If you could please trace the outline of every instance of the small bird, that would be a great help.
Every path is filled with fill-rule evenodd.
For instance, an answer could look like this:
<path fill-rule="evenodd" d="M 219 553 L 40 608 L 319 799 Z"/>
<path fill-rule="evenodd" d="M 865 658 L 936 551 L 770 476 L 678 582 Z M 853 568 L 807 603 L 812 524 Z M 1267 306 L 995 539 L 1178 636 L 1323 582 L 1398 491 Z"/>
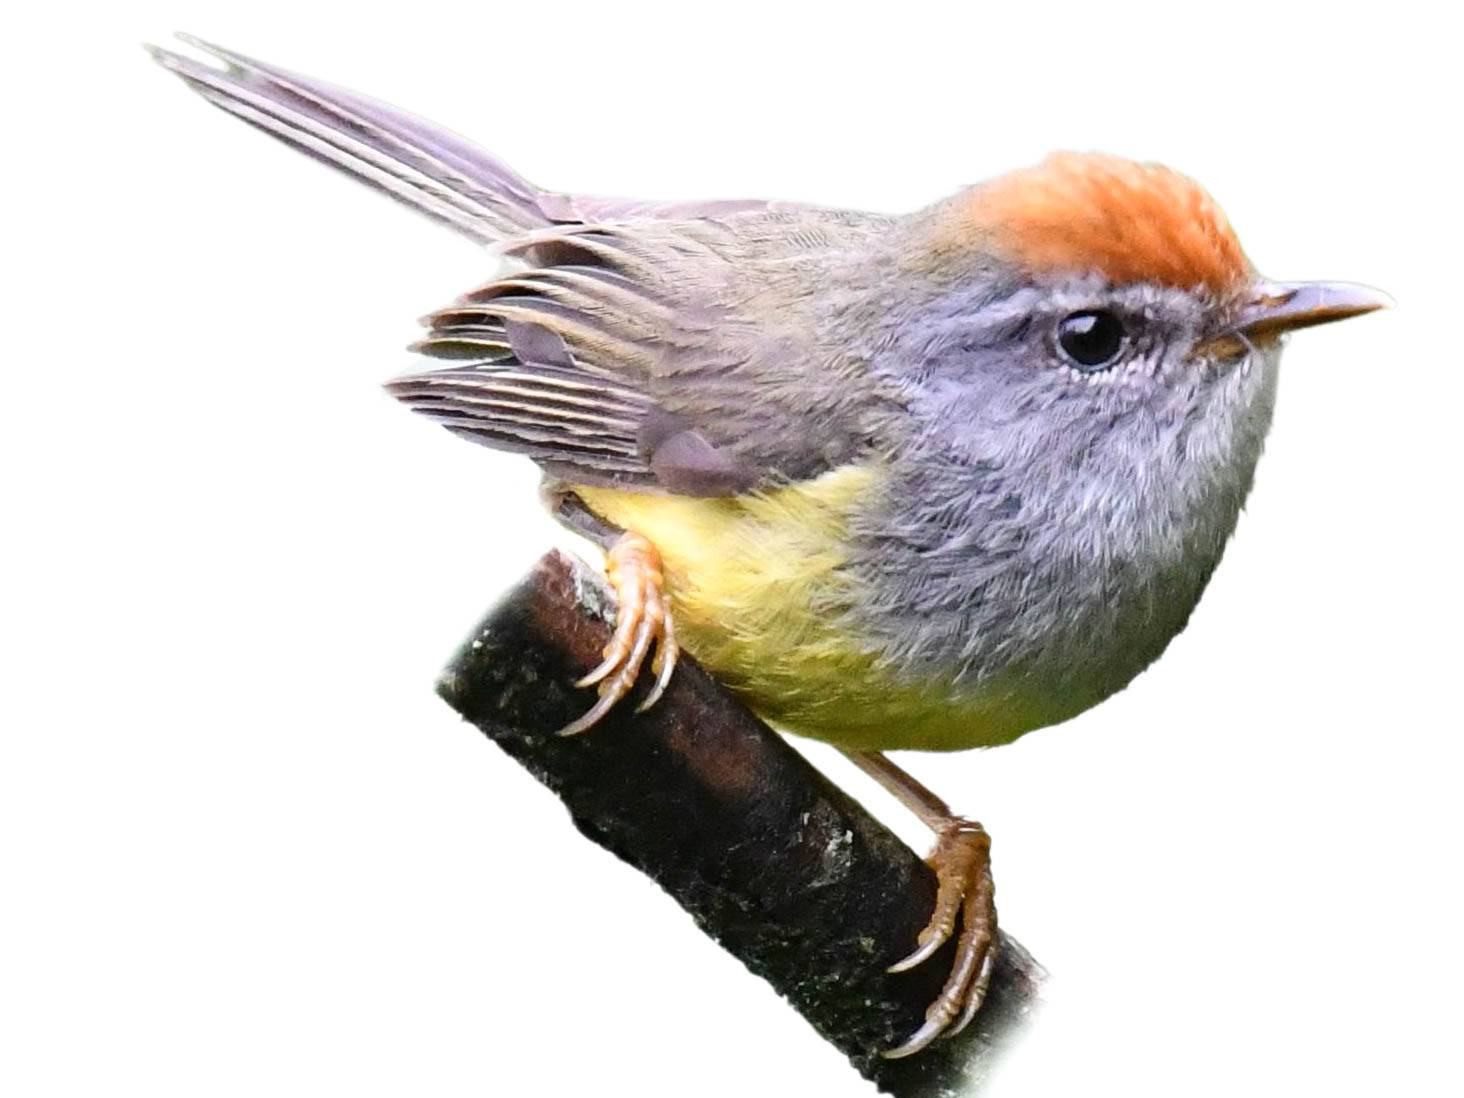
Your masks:
<path fill-rule="evenodd" d="M 646 678 L 641 708 L 655 704 L 683 647 L 776 728 L 833 743 L 932 828 L 938 891 L 931 919 L 896 972 L 921 964 L 956 934 L 955 965 L 920 1029 L 885 1056 L 905 1057 L 964 1027 L 981 1007 L 998 945 L 988 835 L 883 756 L 887 749 L 946 751 L 997 745 L 1080 714 L 1129 684 L 1186 624 L 1238 520 L 1272 416 L 1283 337 L 1290 331 L 1379 309 L 1387 296 L 1356 284 L 1270 282 L 1256 273 L 1219 207 L 1194 181 L 1165 167 L 1100 154 L 1058 154 L 902 217 L 760 200 L 661 204 L 541 190 L 456 134 L 385 104 L 182 35 L 224 69 L 150 46 L 155 58 L 216 106 L 491 248 L 507 271 L 430 316 L 417 350 L 446 365 L 387 383 L 395 397 L 464 438 L 535 460 L 556 517 L 603 546 L 619 611 L 603 662 L 579 680 L 599 697 L 564 734 L 584 733 Z"/>

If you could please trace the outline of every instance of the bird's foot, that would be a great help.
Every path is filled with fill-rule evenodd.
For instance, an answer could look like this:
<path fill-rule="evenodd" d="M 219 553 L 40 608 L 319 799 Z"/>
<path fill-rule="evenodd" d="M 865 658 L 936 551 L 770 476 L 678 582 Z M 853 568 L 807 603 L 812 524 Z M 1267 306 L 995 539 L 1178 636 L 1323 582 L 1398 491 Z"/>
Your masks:
<path fill-rule="evenodd" d="M 584 687 L 598 684 L 599 699 L 585 714 L 559 731 L 561 735 L 579 734 L 594 726 L 631 690 L 654 642 L 655 652 L 650 665 L 657 682 L 636 711 L 646 710 L 660 698 L 672 675 L 679 655 L 660 554 L 648 539 L 631 531 L 621 535 L 607 553 L 606 574 L 616 594 L 618 607 L 615 632 L 603 651 L 604 661 L 575 684 Z"/>
<path fill-rule="evenodd" d="M 997 953 L 997 919 L 990 865 L 990 839 L 981 824 L 958 817 L 950 817 L 937 830 L 937 844 L 926 861 L 937 874 L 938 890 L 931 920 L 917 938 L 917 948 L 910 956 L 890 967 L 891 972 L 903 972 L 928 960 L 955 931 L 958 915 L 961 926 L 952 971 L 938 996 L 927 1010 L 924 1024 L 899 1047 L 882 1053 L 886 1058 L 901 1058 L 915 1054 L 943 1035 L 951 1038 L 964 1029 L 978 1012 L 989 987 Z"/>

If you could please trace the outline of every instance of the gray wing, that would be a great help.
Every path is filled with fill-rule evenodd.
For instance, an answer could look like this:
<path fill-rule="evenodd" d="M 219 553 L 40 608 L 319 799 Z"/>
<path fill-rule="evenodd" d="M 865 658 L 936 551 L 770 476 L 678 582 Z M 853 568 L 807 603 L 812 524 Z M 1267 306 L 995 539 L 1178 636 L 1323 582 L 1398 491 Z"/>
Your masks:
<path fill-rule="evenodd" d="M 825 325 L 873 238 L 891 223 L 886 217 L 754 200 L 668 203 L 577 196 L 538 189 L 484 150 L 442 127 L 375 100 L 180 34 L 181 39 L 225 62 L 223 69 L 151 46 L 154 58 L 219 108 L 506 256 L 519 268 L 429 317 L 430 334 L 415 348 L 453 366 L 394 380 L 387 387 L 410 406 L 475 442 L 526 454 L 563 480 L 703 496 L 733 494 L 776 481 L 801 479 L 843 462 L 871 444 L 871 419 L 889 399 Z"/>
<path fill-rule="evenodd" d="M 487 284 L 427 318 L 429 333 L 414 349 L 454 365 L 390 381 L 388 388 L 409 406 L 475 442 L 527 454 L 564 480 L 697 496 L 732 495 L 769 484 L 804 479 L 854 458 L 875 444 L 877 424 L 894 399 L 851 352 L 825 338 L 825 311 L 859 243 L 884 226 L 882 219 L 829 211 L 786 209 L 725 218 L 566 227 L 524 238 L 505 247 L 525 267 Z"/>

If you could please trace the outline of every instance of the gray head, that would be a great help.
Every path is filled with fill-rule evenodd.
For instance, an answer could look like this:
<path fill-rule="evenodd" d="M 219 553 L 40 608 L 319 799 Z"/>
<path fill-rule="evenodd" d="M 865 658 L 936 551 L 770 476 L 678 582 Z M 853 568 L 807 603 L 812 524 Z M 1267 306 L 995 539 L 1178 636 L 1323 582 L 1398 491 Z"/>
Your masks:
<path fill-rule="evenodd" d="M 1091 447 L 1099 435 L 1128 434 L 1125 446 L 1161 445 L 1172 434 L 1199 431 L 1206 413 L 1224 417 L 1260 385 L 1240 382 L 1274 362 L 1286 331 L 1379 308 L 1387 298 L 1367 288 L 1337 284 L 1276 284 L 1255 273 L 1218 206 L 1191 180 L 1165 168 L 1105 156 L 1064 154 L 963 193 L 908 222 L 900 249 L 901 287 L 918 286 L 914 299 L 889 314 L 875 339 L 896 353 L 890 361 L 915 400 L 960 409 L 951 421 L 997 428 L 956 432 L 950 441 L 980 446 L 995 435 L 1015 435 L 1004 443 L 1040 454 Z"/>
<path fill-rule="evenodd" d="M 918 611 L 920 628 L 906 626 L 895 647 L 904 660 L 949 662 L 955 645 L 972 674 L 1045 664 L 1044 680 L 1073 675 L 1071 708 L 1076 711 L 1128 681 L 1182 627 L 1234 527 L 1270 423 L 1282 337 L 1288 330 L 1377 309 L 1387 298 L 1362 286 L 1269 283 L 1254 271 L 1219 208 L 1194 182 L 1167 169 L 1104 156 L 1068 154 L 972 189 L 907 221 L 891 253 L 899 289 L 865 346 L 867 356 L 901 395 L 914 423 L 876 539 L 888 590 L 887 622 Z"/>

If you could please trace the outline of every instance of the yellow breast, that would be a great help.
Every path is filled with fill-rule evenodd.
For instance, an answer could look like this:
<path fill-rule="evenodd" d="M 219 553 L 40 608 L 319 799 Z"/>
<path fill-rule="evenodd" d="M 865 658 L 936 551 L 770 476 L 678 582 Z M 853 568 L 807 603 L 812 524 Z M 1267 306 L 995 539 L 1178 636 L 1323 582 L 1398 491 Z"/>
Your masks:
<path fill-rule="evenodd" d="M 857 626 L 866 581 L 848 567 L 850 521 L 872 503 L 885 484 L 879 465 L 847 465 L 800 484 L 731 498 L 695 499 L 580 486 L 574 490 L 592 510 L 617 526 L 641 533 L 656 545 L 663 558 L 679 638 L 691 654 L 768 721 L 787 730 L 852 748 L 949 750 L 1004 742 L 1043 722 L 1010 693 L 992 689 L 970 697 L 939 681 L 905 682 L 882 661 L 880 647 Z"/>

